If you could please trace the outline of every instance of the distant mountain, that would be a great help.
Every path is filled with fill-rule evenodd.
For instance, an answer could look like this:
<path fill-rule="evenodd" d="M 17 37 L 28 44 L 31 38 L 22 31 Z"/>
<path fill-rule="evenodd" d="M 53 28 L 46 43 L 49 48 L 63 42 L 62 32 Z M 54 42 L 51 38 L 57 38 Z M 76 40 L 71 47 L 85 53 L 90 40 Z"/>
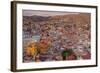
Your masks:
<path fill-rule="evenodd" d="M 34 15 L 35 16 L 24 16 L 23 19 L 25 21 L 29 21 L 27 20 L 34 22 L 47 21 L 51 18 L 49 17 L 47 17 Z"/>
<path fill-rule="evenodd" d="M 51 16 L 45 17 L 47 16 L 39 16 L 35 15 L 31 16 L 23 16 L 23 21 L 27 22 L 31 21 L 29 22 L 36 22 L 49 21 L 57 21 L 62 20 L 66 22 L 72 22 L 78 24 L 90 24 L 90 16 L 92 16 L 88 13 L 80 13 L 78 14 L 73 14 L 63 15 Z"/>
<path fill-rule="evenodd" d="M 53 16 L 52 15 L 51 20 L 59 20 L 57 21 L 62 20 L 68 22 L 76 23 L 77 24 L 82 24 L 80 23 L 85 24 L 90 24 L 90 19 L 91 15 L 88 13 L 80 13 L 78 14 L 74 14 L 62 15 Z"/>

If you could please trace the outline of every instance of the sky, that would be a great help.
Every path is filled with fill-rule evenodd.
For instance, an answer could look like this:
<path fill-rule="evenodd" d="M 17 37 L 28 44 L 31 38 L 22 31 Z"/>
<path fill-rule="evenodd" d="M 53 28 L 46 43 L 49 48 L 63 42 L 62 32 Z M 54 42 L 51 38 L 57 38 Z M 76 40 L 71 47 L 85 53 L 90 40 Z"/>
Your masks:
<path fill-rule="evenodd" d="M 35 15 L 42 16 L 52 16 L 61 15 L 74 14 L 78 14 L 80 13 L 70 12 L 63 12 L 59 11 L 61 12 L 53 11 L 42 11 L 30 10 L 23 10 L 23 16 L 31 16 Z"/>

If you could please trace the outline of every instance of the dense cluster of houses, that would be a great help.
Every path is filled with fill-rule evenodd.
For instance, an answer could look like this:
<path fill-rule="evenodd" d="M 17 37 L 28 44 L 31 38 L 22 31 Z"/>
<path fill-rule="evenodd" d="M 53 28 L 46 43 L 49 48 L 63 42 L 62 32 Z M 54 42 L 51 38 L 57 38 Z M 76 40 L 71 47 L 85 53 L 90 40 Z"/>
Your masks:
<path fill-rule="evenodd" d="M 71 60 L 86 59 L 90 59 L 91 57 L 91 33 L 90 18 L 90 14 L 88 14 L 82 13 L 84 14 L 70 15 L 65 15 L 53 16 L 49 18 L 51 19 L 44 21 L 46 20 L 42 21 L 34 22 L 34 18 L 32 22 L 32 20 L 23 20 L 23 51 L 24 49 L 23 56 L 23 61 L 26 62 L 30 62 L 39 61 L 37 62 L 44 61 L 54 61 Z"/>

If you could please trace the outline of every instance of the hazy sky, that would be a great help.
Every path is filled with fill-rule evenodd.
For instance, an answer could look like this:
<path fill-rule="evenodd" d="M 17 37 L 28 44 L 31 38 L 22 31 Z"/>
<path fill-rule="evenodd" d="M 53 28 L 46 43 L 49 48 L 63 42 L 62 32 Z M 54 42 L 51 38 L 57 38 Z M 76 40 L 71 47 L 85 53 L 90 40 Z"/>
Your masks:
<path fill-rule="evenodd" d="M 77 14 L 79 13 L 67 12 L 62 12 L 50 11 L 42 11 L 30 10 L 23 10 L 23 16 L 31 16 L 35 15 L 42 16 L 51 16 L 60 15 L 73 14 Z"/>

